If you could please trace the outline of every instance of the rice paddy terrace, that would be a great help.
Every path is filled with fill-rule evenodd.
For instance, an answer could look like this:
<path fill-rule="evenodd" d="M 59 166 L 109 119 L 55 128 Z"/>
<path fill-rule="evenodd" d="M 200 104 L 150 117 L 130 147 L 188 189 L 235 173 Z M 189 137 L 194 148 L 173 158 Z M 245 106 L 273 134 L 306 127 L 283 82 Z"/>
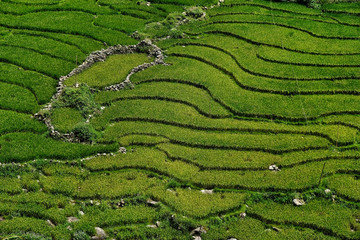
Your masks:
<path fill-rule="evenodd" d="M 101 229 L 111 239 L 360 239 L 360 33 L 360 3 L 323 4 L 319 10 L 301 4 L 258 0 L 227 0 L 219 2 L 212 0 L 153 0 L 149 2 L 125 0 L 1 0 L 0 8 L 0 239 L 104 239 Z"/>

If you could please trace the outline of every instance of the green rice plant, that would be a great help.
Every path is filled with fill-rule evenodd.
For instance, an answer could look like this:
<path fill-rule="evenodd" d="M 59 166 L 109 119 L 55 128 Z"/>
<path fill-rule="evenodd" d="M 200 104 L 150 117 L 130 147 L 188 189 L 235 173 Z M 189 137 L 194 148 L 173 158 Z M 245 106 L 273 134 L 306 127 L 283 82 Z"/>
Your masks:
<path fill-rule="evenodd" d="M 214 101 L 209 93 L 205 89 L 201 89 L 201 86 L 194 86 L 189 82 L 178 80 L 180 81 L 173 81 L 164 79 L 163 81 L 156 81 L 142 82 L 136 85 L 134 89 L 128 89 L 120 92 L 118 91 L 101 91 L 96 94 L 96 101 L 101 104 L 110 103 L 119 99 L 140 97 L 154 99 L 158 98 L 161 99 L 169 99 L 174 101 L 183 102 L 195 107 L 204 114 L 204 113 L 215 116 L 228 116 L 229 112 L 221 106 L 218 102 Z"/>
<path fill-rule="evenodd" d="M 227 221 L 225 221 L 220 225 L 210 225 L 208 230 L 206 234 L 202 235 L 202 238 L 206 240 L 214 239 L 228 239 L 232 237 L 238 239 L 248 239 L 261 240 L 266 239 L 270 240 L 277 239 L 284 239 L 288 240 L 292 239 L 296 240 L 309 239 L 334 240 L 338 238 L 336 238 L 308 228 L 297 229 L 297 228 L 291 226 L 274 224 L 266 224 L 259 220 L 247 216 L 245 219 L 233 218 Z M 275 231 L 272 227 L 275 227 L 281 231 Z"/>
<path fill-rule="evenodd" d="M 65 216 L 64 212 L 60 210 L 57 208 L 49 209 L 45 209 L 43 206 L 31 203 L 21 204 L 23 203 L 18 203 L 16 204 L 12 203 L 8 203 L 2 202 L 0 208 L 0 214 L 3 215 L 14 215 L 15 213 L 21 216 L 31 217 L 43 219 L 49 219 L 57 224 L 60 223 L 64 223 L 66 219 Z"/>
<path fill-rule="evenodd" d="M 137 30 L 138 30 L 144 27 L 147 21 L 143 19 L 136 18 L 131 16 L 123 15 L 101 15 L 93 22 L 97 25 L 126 32 L 126 33 L 130 34 Z"/>
<path fill-rule="evenodd" d="M 348 175 L 335 175 L 326 179 L 327 185 L 330 189 L 335 190 L 336 193 L 347 198 L 351 199 L 355 201 L 359 201 L 360 199 L 360 194 L 358 190 L 360 188 L 360 184 L 358 179 L 354 176 Z"/>
<path fill-rule="evenodd" d="M 47 55 L 42 54 L 31 50 L 19 47 L 9 46 L 1 46 L 0 57 L 4 63 L 5 62 L 17 65 L 27 70 L 35 71 L 43 74 L 49 77 L 56 78 L 66 74 L 72 70 L 75 66 L 75 64 L 69 61 L 67 61 Z"/>
<path fill-rule="evenodd" d="M 271 62 L 264 61 L 257 53 L 257 47 L 247 43 L 239 46 L 235 38 L 228 37 L 208 36 L 198 40 L 188 43 L 184 43 L 186 47 L 178 46 L 169 49 L 168 53 L 178 56 L 192 57 L 201 60 L 206 61 L 223 71 L 228 75 L 235 79 L 240 87 L 258 92 L 262 92 L 286 95 L 293 95 L 304 92 L 307 93 L 316 93 L 320 92 L 328 94 L 354 92 L 352 89 L 358 85 L 357 77 L 358 73 L 356 67 L 345 68 L 333 68 L 317 66 L 307 66 L 287 65 L 283 63 Z M 335 83 L 328 81 L 333 79 L 346 83 L 339 86 L 338 82 Z M 222 41 L 216 41 L 216 39 L 228 42 L 225 50 Z M 242 57 L 246 55 L 246 60 Z M 234 46 L 233 50 L 230 46 Z"/>
<path fill-rule="evenodd" d="M 155 66 L 134 75 L 132 81 L 136 83 L 152 79 L 184 79 L 203 86 L 209 89 L 214 98 L 223 103 L 235 113 L 247 116 L 267 116 L 270 118 L 275 117 L 288 119 L 299 118 L 305 121 L 321 115 L 344 111 L 358 111 L 357 97 L 345 95 L 332 95 L 284 96 L 273 94 L 257 92 L 241 89 L 238 84 L 227 75 L 203 62 L 193 59 L 177 57 L 170 57 L 166 60 L 173 65 L 169 66 Z"/>
<path fill-rule="evenodd" d="M 79 83 L 84 83 L 92 87 L 103 87 L 114 84 L 124 81 L 127 75 L 131 70 L 133 68 L 141 64 L 151 61 L 145 54 L 123 54 L 119 55 L 115 55 L 111 56 L 104 62 L 99 62 L 94 64 L 90 69 L 68 79 L 66 82 L 67 85 L 71 86 L 78 82 Z"/>
<path fill-rule="evenodd" d="M 20 183 L 19 179 L 10 177 L 0 177 L 0 192 L 5 192 L 10 194 L 14 194 L 22 192 L 21 184 Z"/>
<path fill-rule="evenodd" d="M 65 132 L 69 132 L 73 130 L 76 125 L 77 124 L 85 120 L 79 110 L 72 108 L 54 108 L 51 114 L 51 121 L 54 126 L 58 131 Z"/>
<path fill-rule="evenodd" d="M 10 27 L 21 28 L 32 30 L 43 30 L 47 31 L 71 34 L 80 35 L 107 43 L 113 45 L 121 43 L 126 45 L 135 43 L 136 42 L 124 33 L 106 28 L 93 25 L 94 15 L 85 12 L 59 11 L 51 11 L 49 12 L 40 12 L 28 14 L 16 17 L 14 16 L 6 16 L 2 15 L 0 19 L 0 23 L 3 23 Z M 51 16 L 53 20 L 51 21 L 42 21 L 48 18 Z"/>
<path fill-rule="evenodd" d="M 17 131 L 29 131 L 34 132 L 43 133 L 47 130 L 45 125 L 33 119 L 27 114 L 20 113 L 12 111 L 2 110 L 0 110 L 0 134 L 2 134 Z"/>
<path fill-rule="evenodd" d="M 73 46 L 77 48 L 82 52 L 85 54 L 88 54 L 96 50 L 101 49 L 105 45 L 101 42 L 93 39 L 78 35 L 67 34 L 52 32 L 46 32 L 33 30 L 15 29 L 14 32 L 16 33 L 33 36 L 40 36 L 48 39 L 52 39 L 59 42 L 64 43 L 68 45 Z M 80 63 L 82 59 L 80 57 L 77 62 Z M 75 62 L 76 60 L 76 55 L 75 57 Z"/>
<path fill-rule="evenodd" d="M 35 97 L 32 92 L 25 88 L 11 84 L 0 82 L 0 108 L 6 110 L 11 110 L 20 112 L 25 113 L 34 113 L 39 110 L 40 107 L 37 102 Z"/>
<path fill-rule="evenodd" d="M 128 205 L 130 206 L 125 206 L 118 209 L 111 209 L 108 207 L 104 209 L 100 207 L 96 206 L 88 206 L 84 209 L 85 215 L 81 218 L 81 222 L 89 223 L 95 226 L 101 226 L 103 227 L 108 226 L 112 226 L 126 224 L 137 224 L 151 222 L 157 215 L 156 209 L 143 205 Z"/>
<path fill-rule="evenodd" d="M 15 84 L 21 86 L 30 90 L 36 97 L 39 104 L 43 104 L 49 101 L 52 96 L 55 92 L 56 81 L 51 78 L 35 72 L 26 70 L 17 66 L 5 63 L 0 63 L 0 81 Z"/>
<path fill-rule="evenodd" d="M 117 147 L 117 144 L 105 145 L 92 145 L 68 143 L 54 140 L 43 136 L 31 133 L 13 133 L 0 136 L 0 144 L 2 148 L 0 154 L 0 158 L 2 162 L 9 162 L 13 161 L 18 162 L 39 158 L 73 159 L 92 155 L 98 152 L 107 152 L 116 151 Z"/>
<path fill-rule="evenodd" d="M 54 163 L 56 164 L 52 164 L 41 169 L 44 174 L 50 176 L 60 176 L 73 175 L 79 177 L 86 177 L 89 173 L 90 172 L 77 166 L 66 165 L 62 163 Z"/>
<path fill-rule="evenodd" d="M 204 149 L 191 147 L 168 143 L 163 143 L 156 146 L 159 150 L 163 150 L 170 159 L 177 159 L 194 164 L 203 169 L 220 169 L 224 170 L 231 169 L 268 169 L 269 166 L 274 164 L 279 167 L 293 166 L 310 162 L 323 161 L 334 159 L 339 159 L 339 162 L 348 159 L 356 159 L 360 154 L 355 150 L 340 152 L 334 151 L 330 149 L 328 150 L 311 150 L 304 152 L 292 152 L 281 154 L 274 154 L 258 151 L 241 151 L 233 150 L 211 149 Z"/>
<path fill-rule="evenodd" d="M 128 135 L 120 138 L 119 140 L 119 144 L 122 146 L 139 145 L 155 145 L 161 143 L 167 142 L 170 141 L 166 138 L 159 136 L 146 135 L 138 134 L 131 134 L 133 135 Z"/>
<path fill-rule="evenodd" d="M 350 209 L 338 204 L 323 200 L 314 200 L 300 207 L 287 204 L 279 204 L 271 202 L 259 203 L 254 205 L 248 209 L 249 216 L 255 216 L 266 221 L 278 223 L 285 223 L 310 228 L 342 238 L 353 239 L 357 239 L 359 236 L 359 232 L 351 231 L 352 225 L 356 225 L 355 216 L 359 214 L 359 211 L 355 209 Z"/>
<path fill-rule="evenodd" d="M 148 177 L 146 174 L 140 172 L 132 171 L 127 171 L 125 172 L 109 173 L 105 173 L 95 174 L 90 176 L 79 184 L 79 191 L 76 191 L 76 196 L 82 198 L 96 197 L 97 198 L 115 198 L 134 195 L 140 192 L 144 192 L 148 188 L 159 183 L 158 179 Z M 75 185 L 71 188 L 75 191 Z"/>
<path fill-rule="evenodd" d="M 293 65 L 301 64 L 306 65 L 314 65 L 327 66 L 332 67 L 330 66 L 338 67 L 343 70 L 348 70 L 343 67 L 352 66 L 356 66 L 360 60 L 360 55 L 311 55 L 311 57 L 307 54 L 296 52 L 287 51 L 282 49 L 277 48 L 273 48 L 265 46 L 261 46 L 258 50 L 257 53 L 260 57 L 268 60 L 269 61 L 275 61 L 282 62 Z"/>
<path fill-rule="evenodd" d="M 272 45 L 276 46 L 280 48 L 309 52 L 333 54 L 358 53 L 359 46 L 357 40 L 323 39 L 313 37 L 306 33 L 282 27 L 272 25 L 244 24 L 239 23 L 235 24 L 226 24 L 220 23 L 218 24 L 213 24 L 205 26 L 199 31 L 204 32 L 222 32 L 226 34 L 229 33 L 237 35 L 257 43 Z M 271 32 L 271 35 L 265 34 Z"/>
<path fill-rule="evenodd" d="M 43 187 L 43 189 L 45 193 L 58 194 L 63 194 L 68 196 L 72 196 L 77 192 L 78 188 L 80 182 L 78 178 L 74 176 L 41 176 L 40 178 L 40 182 Z"/>
<path fill-rule="evenodd" d="M 104 132 L 104 141 L 115 141 L 121 136 L 129 134 L 141 134 L 156 135 L 170 138 L 172 143 L 179 143 L 194 146 L 201 146 L 207 148 L 220 148 L 231 149 L 254 150 L 261 150 L 269 152 L 275 152 L 292 151 L 296 149 L 326 148 L 330 144 L 327 140 L 314 136 L 308 136 L 300 134 L 276 134 L 262 133 L 258 134 L 244 133 L 234 133 L 198 130 L 170 125 L 168 124 L 158 123 L 143 121 L 122 121 L 109 126 Z"/>
<path fill-rule="evenodd" d="M 289 168 L 284 168 L 277 172 L 271 171 L 267 169 L 254 171 L 250 170 L 241 171 L 241 170 L 234 171 L 220 170 L 202 170 L 198 167 L 178 160 L 168 161 L 165 154 L 162 152 L 145 148 L 136 148 L 135 152 L 127 153 L 126 155 L 102 156 L 95 158 L 84 164 L 92 170 L 113 170 L 127 168 L 139 168 L 153 171 L 179 179 L 183 182 L 189 182 L 205 188 L 223 187 L 224 188 L 236 188 L 256 190 L 260 189 L 283 190 L 300 190 L 309 188 L 318 185 L 324 164 L 321 162 L 314 162 Z M 358 163 L 354 160 L 328 160 L 324 172 L 324 176 L 330 175 L 340 171 L 352 171 L 358 168 Z"/>
<path fill-rule="evenodd" d="M 300 20 L 295 18 L 270 15 L 242 14 L 233 14 L 231 15 L 222 15 L 212 16 L 209 22 L 212 23 L 222 22 L 227 23 L 225 22 L 249 23 L 253 24 L 257 23 L 261 25 L 268 25 L 272 24 L 278 26 L 296 30 L 301 32 L 305 32 L 315 37 L 320 38 L 340 38 L 338 39 L 347 38 L 358 38 L 358 28 L 354 26 L 349 26 L 331 23 L 316 21 L 305 19 Z"/>
<path fill-rule="evenodd" d="M 218 193 L 206 194 L 202 193 L 198 190 L 182 189 L 166 189 L 162 186 L 149 189 L 148 194 L 150 194 L 155 198 L 160 200 L 171 207 L 177 212 L 185 215 L 189 217 L 199 218 L 203 218 L 211 214 L 216 214 L 220 212 L 240 207 L 246 195 L 242 193 Z"/>
<path fill-rule="evenodd" d="M 10 202 L 14 204 L 21 203 L 25 204 L 28 203 L 33 203 L 39 205 L 43 205 L 45 209 L 51 208 L 62 207 L 63 209 L 68 202 L 68 198 L 64 196 L 60 195 L 57 195 L 49 194 L 42 192 L 39 191 L 35 192 L 26 192 L 28 193 L 23 192 L 15 195 L 10 195 L 3 193 L 0 194 L 1 198 L 2 201 L 6 202 Z"/>
<path fill-rule="evenodd" d="M 30 191 L 34 192 L 39 191 L 41 187 L 39 183 L 38 182 L 38 176 L 35 175 L 37 174 L 31 173 L 21 174 L 21 180 L 22 188 L 28 190 L 26 191 Z"/>
<path fill-rule="evenodd" d="M 201 130 L 213 130 L 227 132 L 249 132 L 272 133 L 305 134 L 319 136 L 329 140 L 334 144 L 342 144 L 355 143 L 358 139 L 357 134 L 357 130 L 346 126 L 336 125 L 327 125 L 329 126 L 319 125 L 304 126 L 288 125 L 272 122 L 250 121 L 228 118 L 216 119 L 210 118 L 199 113 L 195 107 L 176 102 L 142 99 L 141 95 L 138 99 L 125 99 L 114 103 L 100 115 L 92 119 L 92 124 L 99 129 L 104 129 L 106 125 L 113 121 L 130 120 L 137 120 L 150 121 Z"/>
<path fill-rule="evenodd" d="M 9 220 L 1 221 L 0 224 L 0 234 L 4 235 L 5 234 L 12 234 L 30 232 L 35 232 L 44 236 L 52 237 L 51 236 L 51 228 L 46 222 L 46 221 L 38 219 L 26 217 L 16 217 Z"/>
<path fill-rule="evenodd" d="M 66 60 L 71 62 L 76 63 L 76 58 L 81 59 L 85 59 L 86 55 L 77 48 L 68 44 L 51 39 L 40 36 L 35 36 L 23 34 L 16 33 L 7 37 L 3 43 L 5 45 L 15 46 L 33 50 L 45 53 L 52 56 Z"/>
<path fill-rule="evenodd" d="M 338 2 L 340 3 L 332 4 L 324 4 L 322 5 L 322 9 L 326 12 L 338 12 L 348 14 L 346 13 L 353 14 L 359 14 L 360 12 L 359 7 L 360 9 L 360 4 L 357 2 L 353 2 L 349 3 L 345 2 Z"/>

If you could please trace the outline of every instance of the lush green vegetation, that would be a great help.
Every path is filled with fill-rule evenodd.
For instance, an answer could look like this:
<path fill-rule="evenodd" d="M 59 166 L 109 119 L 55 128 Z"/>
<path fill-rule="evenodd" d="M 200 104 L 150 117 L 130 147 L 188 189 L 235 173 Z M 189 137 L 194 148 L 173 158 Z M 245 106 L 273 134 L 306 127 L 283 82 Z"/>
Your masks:
<path fill-rule="evenodd" d="M 0 0 L 0 239 L 49 240 L 88 240 L 96 234 L 95 227 L 103 228 L 109 239 L 193 239 L 193 235 L 201 235 L 201 239 L 360 239 L 359 191 L 360 123 L 359 81 L 360 39 L 359 4 L 350 2 L 332 3 L 328 1 L 275 2 L 267 0 L 148 0 L 60 0 Z M 157 60 L 155 65 L 138 72 L 137 66 L 154 61 L 157 54 L 149 47 L 130 54 L 115 54 L 58 84 L 59 80 L 85 61 L 90 53 L 115 45 L 133 45 L 146 38 L 162 49 L 166 65 Z M 113 91 L 105 87 L 123 82 L 133 69 L 137 69 L 130 79 L 134 87 Z M 304 200 L 304 205 L 295 207 L 294 198 Z M 193 233 L 199 226 L 202 233 Z"/>

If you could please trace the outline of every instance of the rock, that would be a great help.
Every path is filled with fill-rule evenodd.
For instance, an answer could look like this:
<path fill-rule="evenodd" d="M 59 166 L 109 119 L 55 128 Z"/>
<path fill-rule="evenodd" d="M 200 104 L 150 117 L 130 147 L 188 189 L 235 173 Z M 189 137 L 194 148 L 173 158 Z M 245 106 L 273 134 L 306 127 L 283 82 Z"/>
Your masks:
<path fill-rule="evenodd" d="M 331 193 L 331 190 L 330 189 L 326 189 L 323 191 L 327 194 Z"/>
<path fill-rule="evenodd" d="M 67 223 L 68 221 L 70 223 L 79 221 L 79 219 L 75 217 L 68 217 L 67 219 Z"/>
<path fill-rule="evenodd" d="M 154 206 L 158 204 L 159 202 L 149 199 L 147 200 L 147 204 Z"/>
<path fill-rule="evenodd" d="M 276 227 L 272 227 L 272 229 L 278 232 L 279 232 L 281 231 L 282 230 Z"/>
<path fill-rule="evenodd" d="M 119 153 L 120 152 L 124 154 L 126 154 L 126 148 L 124 147 L 120 147 L 119 149 Z"/>
<path fill-rule="evenodd" d="M 47 224 L 54 228 L 57 227 L 50 221 L 52 220 L 47 220 L 47 222 L 46 220 Z"/>
<path fill-rule="evenodd" d="M 206 194 L 213 194 L 213 190 L 212 189 L 210 190 L 205 189 L 201 190 L 201 193 Z"/>
<path fill-rule="evenodd" d="M 280 169 L 275 165 L 270 165 L 269 168 L 269 170 L 274 171 L 280 171 Z"/>
<path fill-rule="evenodd" d="M 107 235 L 103 229 L 99 227 L 95 227 L 96 235 L 97 239 L 102 240 L 102 239 L 106 239 Z"/>
<path fill-rule="evenodd" d="M 293 198 L 293 202 L 296 206 L 300 206 L 305 205 L 305 201 L 301 199 L 296 199 L 298 198 L 294 199 Z"/>
<path fill-rule="evenodd" d="M 124 199 L 121 199 L 117 204 L 118 207 L 124 207 L 125 206 L 125 202 Z"/>
<path fill-rule="evenodd" d="M 151 228 L 157 228 L 159 226 L 155 225 L 146 225 L 146 227 Z"/>
<path fill-rule="evenodd" d="M 198 236 L 204 233 L 206 233 L 206 231 L 204 227 L 203 226 L 199 226 L 201 227 L 196 228 L 190 232 L 190 234 L 191 236 L 196 235 Z"/>
<path fill-rule="evenodd" d="M 244 212 L 242 213 L 240 213 L 240 218 L 244 219 L 246 217 L 246 213 Z"/>

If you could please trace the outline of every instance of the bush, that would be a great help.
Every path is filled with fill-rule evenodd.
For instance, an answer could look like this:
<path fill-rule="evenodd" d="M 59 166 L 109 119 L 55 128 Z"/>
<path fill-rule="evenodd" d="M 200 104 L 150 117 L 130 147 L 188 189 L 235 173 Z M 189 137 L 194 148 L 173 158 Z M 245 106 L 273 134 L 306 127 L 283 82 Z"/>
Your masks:
<path fill-rule="evenodd" d="M 88 236 L 85 232 L 81 231 L 76 231 L 73 236 L 73 240 L 89 240 L 91 239 L 90 236 Z"/>
<path fill-rule="evenodd" d="M 100 133 L 95 130 L 92 126 L 92 125 L 86 123 L 80 122 L 82 123 L 79 123 L 74 127 L 73 132 L 78 139 L 83 142 L 94 142 L 100 135 Z"/>
<path fill-rule="evenodd" d="M 81 112 L 84 117 L 86 117 L 90 114 L 94 113 L 95 111 L 100 109 L 100 105 L 95 102 L 93 93 L 91 91 L 89 86 L 85 84 L 82 84 L 78 87 L 66 87 L 64 90 L 63 94 L 60 99 L 56 102 L 54 103 L 54 107 L 68 107 L 77 109 Z"/>

